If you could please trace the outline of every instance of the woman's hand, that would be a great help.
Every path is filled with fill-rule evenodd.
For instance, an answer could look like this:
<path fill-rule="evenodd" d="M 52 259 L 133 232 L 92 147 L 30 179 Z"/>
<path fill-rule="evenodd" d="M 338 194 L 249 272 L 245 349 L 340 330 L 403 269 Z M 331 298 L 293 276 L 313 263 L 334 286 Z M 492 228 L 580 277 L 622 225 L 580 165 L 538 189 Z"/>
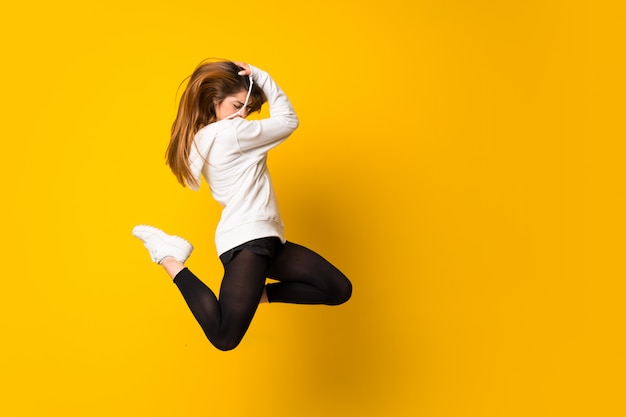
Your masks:
<path fill-rule="evenodd" d="M 238 75 L 247 76 L 251 75 L 251 70 L 249 65 L 243 62 L 234 62 L 235 64 L 241 68 L 243 68 L 242 70 L 238 72 Z"/>

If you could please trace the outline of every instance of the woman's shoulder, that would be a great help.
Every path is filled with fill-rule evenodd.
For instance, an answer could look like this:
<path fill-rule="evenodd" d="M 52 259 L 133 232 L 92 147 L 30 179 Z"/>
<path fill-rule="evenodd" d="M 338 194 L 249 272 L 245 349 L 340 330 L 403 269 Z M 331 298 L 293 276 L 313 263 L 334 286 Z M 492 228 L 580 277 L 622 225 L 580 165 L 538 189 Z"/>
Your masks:
<path fill-rule="evenodd" d="M 211 123 L 201 128 L 195 135 L 208 136 L 214 136 L 216 133 L 229 130 L 230 129 L 235 128 L 248 121 L 244 119 L 238 117 L 231 119 L 225 119 Z"/>
<path fill-rule="evenodd" d="M 205 127 L 200 128 L 196 134 L 196 137 L 206 136 L 210 134 L 211 132 L 215 131 L 215 124 L 217 123 L 213 123 L 209 124 L 204 126 Z"/>
<path fill-rule="evenodd" d="M 223 127 L 223 125 L 221 125 L 221 121 L 217 122 L 211 123 L 201 128 L 195 135 L 195 142 L 201 141 L 212 140 Z"/>

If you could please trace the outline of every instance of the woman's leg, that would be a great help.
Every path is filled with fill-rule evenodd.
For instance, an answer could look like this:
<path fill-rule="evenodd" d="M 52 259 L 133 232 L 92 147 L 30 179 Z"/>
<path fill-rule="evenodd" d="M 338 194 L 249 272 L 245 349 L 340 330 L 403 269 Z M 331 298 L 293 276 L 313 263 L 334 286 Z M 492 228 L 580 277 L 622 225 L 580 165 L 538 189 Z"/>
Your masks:
<path fill-rule="evenodd" d="M 336 305 L 344 303 L 351 297 L 352 289 L 351 283 L 344 274 L 318 254 L 302 246 L 287 241 L 278 252 L 269 270 L 268 277 L 280 281 L 276 283 L 267 284 L 266 291 L 269 302 L 279 302 L 301 304 L 317 304 Z"/>
<path fill-rule="evenodd" d="M 193 250 L 192 245 L 181 237 L 169 235 L 153 226 L 140 225 L 133 228 L 133 235 L 143 241 L 153 261 L 162 266 L 180 290 L 186 302 L 208 338 L 220 350 L 230 350 L 238 345 L 248 328 L 264 292 L 265 281 L 271 258 L 255 254 L 247 250 L 241 250 L 225 267 L 219 301 L 214 292 L 185 267 L 184 263 Z"/>
<path fill-rule="evenodd" d="M 192 313 L 202 328 L 209 341 L 217 348 L 221 350 L 231 350 L 239 344 L 247 330 L 255 313 L 264 290 L 266 276 L 270 260 L 266 257 L 258 255 L 244 249 L 240 252 L 226 265 L 218 299 L 212 290 L 208 287 L 186 268 L 180 271 L 173 281 L 181 292 Z"/>

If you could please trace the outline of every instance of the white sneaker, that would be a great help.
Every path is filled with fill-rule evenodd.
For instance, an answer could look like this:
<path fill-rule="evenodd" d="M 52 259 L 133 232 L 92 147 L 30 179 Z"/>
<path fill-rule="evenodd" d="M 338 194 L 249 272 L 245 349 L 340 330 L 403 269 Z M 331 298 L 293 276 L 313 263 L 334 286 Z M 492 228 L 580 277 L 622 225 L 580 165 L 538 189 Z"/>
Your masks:
<path fill-rule="evenodd" d="M 149 250 L 152 261 L 160 265 L 164 259 L 171 256 L 183 264 L 191 254 L 193 247 L 188 241 L 178 236 L 169 235 L 157 228 L 145 225 L 138 225 L 133 228 L 132 234 L 144 242 L 144 246 Z"/>

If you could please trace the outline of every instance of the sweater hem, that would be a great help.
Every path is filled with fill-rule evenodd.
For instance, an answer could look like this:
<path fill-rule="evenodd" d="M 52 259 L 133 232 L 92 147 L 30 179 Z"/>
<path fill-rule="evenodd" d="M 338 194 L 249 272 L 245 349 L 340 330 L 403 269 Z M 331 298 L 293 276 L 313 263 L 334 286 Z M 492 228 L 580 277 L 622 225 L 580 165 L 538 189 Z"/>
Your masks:
<path fill-rule="evenodd" d="M 256 239 L 267 237 L 278 237 L 285 244 L 284 230 L 284 226 L 280 223 L 272 221 L 264 220 L 247 223 L 225 232 L 220 232 L 215 239 L 215 243 L 218 256 L 219 256 L 231 249 L 249 241 Z"/>

